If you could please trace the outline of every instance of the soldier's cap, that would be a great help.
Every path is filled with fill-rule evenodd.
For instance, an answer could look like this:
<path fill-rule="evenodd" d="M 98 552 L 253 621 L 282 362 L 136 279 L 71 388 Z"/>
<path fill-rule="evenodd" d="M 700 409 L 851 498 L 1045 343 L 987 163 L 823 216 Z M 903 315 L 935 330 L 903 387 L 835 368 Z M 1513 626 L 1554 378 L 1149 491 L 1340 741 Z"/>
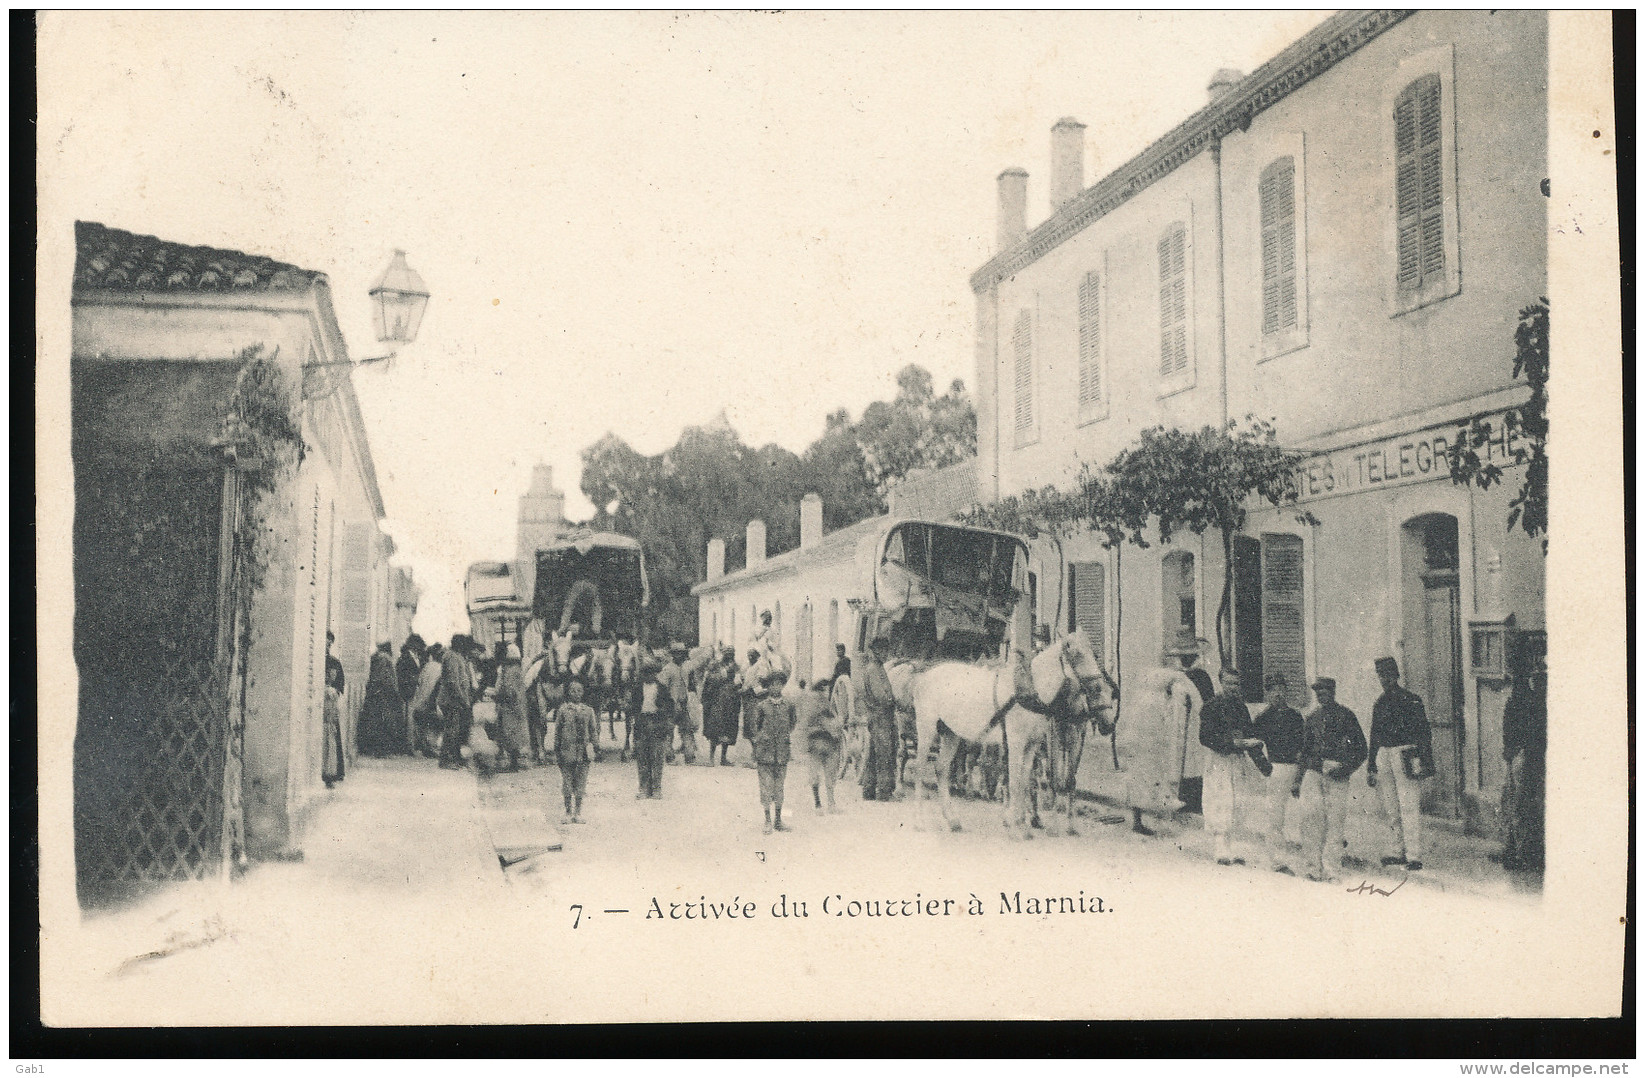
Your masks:
<path fill-rule="evenodd" d="M 1395 658 L 1391 657 L 1383 657 L 1375 660 L 1374 667 L 1378 674 L 1387 673 L 1391 674 L 1397 677 L 1399 672 L 1398 664 Z"/>
<path fill-rule="evenodd" d="M 1310 688 L 1317 690 L 1323 689 L 1335 692 L 1336 688 L 1336 683 L 1334 678 L 1322 676 L 1317 678 L 1311 683 Z"/>

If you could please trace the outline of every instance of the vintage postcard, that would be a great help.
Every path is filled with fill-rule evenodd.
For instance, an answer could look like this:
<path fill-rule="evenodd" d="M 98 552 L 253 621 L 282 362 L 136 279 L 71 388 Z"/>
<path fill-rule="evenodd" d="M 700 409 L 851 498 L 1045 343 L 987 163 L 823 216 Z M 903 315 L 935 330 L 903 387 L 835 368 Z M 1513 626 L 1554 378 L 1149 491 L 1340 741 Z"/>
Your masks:
<path fill-rule="evenodd" d="M 50 12 L 38 16 L 38 577 L 42 1021 L 66 1027 L 900 1019 L 1606 1016 L 1620 1013 L 1629 856 L 1617 204 L 1610 16 L 1579 11 L 1129 12 Z"/>

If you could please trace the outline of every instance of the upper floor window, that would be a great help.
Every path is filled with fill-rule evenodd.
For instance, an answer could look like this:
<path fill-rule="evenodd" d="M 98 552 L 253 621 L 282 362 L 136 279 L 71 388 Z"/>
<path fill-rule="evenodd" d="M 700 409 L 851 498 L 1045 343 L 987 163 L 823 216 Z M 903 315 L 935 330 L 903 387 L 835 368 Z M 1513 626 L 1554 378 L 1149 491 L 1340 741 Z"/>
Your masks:
<path fill-rule="evenodd" d="M 1188 368 L 1188 309 L 1186 259 L 1186 228 L 1179 221 L 1167 228 L 1158 243 L 1160 322 L 1160 374 L 1167 379 L 1185 373 Z"/>
<path fill-rule="evenodd" d="M 1442 46 L 1405 59 L 1384 103 L 1391 121 L 1388 149 L 1393 168 L 1391 230 L 1392 279 L 1391 302 L 1395 315 L 1460 292 L 1454 140 L 1454 60 L 1451 46 Z"/>
<path fill-rule="evenodd" d="M 1415 290 L 1444 276 L 1445 260 L 1443 199 L 1441 81 L 1437 74 L 1429 74 L 1409 84 L 1400 95 L 1394 110 L 1395 144 L 1396 149 L 1397 281 L 1401 291 Z"/>
<path fill-rule="evenodd" d="M 1100 418 L 1105 414 L 1104 399 L 1104 382 L 1102 366 L 1100 277 L 1096 271 L 1086 272 L 1080 283 L 1078 291 L 1078 414 L 1080 422 Z"/>
<path fill-rule="evenodd" d="M 1015 445 L 1025 445 L 1035 440 L 1033 347 L 1031 313 L 1025 309 L 1018 313 L 1013 330 L 1012 338 L 1014 373 L 1013 379 L 1015 399 L 1014 419 Z"/>
<path fill-rule="evenodd" d="M 1298 326 L 1296 235 L 1295 165 L 1293 157 L 1287 156 L 1274 161 L 1263 171 L 1259 185 L 1263 298 L 1262 330 L 1265 336 L 1279 333 Z"/>

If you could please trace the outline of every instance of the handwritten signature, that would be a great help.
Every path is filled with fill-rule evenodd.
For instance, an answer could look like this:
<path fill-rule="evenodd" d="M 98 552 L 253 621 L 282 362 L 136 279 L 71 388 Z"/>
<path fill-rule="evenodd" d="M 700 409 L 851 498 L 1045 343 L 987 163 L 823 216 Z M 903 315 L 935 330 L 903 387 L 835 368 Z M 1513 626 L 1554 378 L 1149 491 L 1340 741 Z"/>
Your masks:
<path fill-rule="evenodd" d="M 1400 889 L 1409 879 L 1402 880 L 1391 889 L 1384 889 L 1371 884 L 1366 880 L 1356 887 L 1345 889 L 1350 894 L 1370 894 L 1384 896 L 1389 896 Z"/>

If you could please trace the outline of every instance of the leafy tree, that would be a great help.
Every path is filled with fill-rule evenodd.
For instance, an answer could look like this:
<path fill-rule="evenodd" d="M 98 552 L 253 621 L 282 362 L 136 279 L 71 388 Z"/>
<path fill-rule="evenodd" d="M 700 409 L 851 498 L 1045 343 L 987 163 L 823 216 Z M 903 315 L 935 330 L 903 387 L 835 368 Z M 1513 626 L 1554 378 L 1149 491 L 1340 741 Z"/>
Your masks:
<path fill-rule="evenodd" d="M 1280 447 L 1273 424 L 1247 416 L 1244 427 L 1232 419 L 1224 430 L 1207 426 L 1194 433 L 1158 426 L 1143 431 L 1136 444 L 1121 451 L 1105 468 L 1122 529 L 1134 545 L 1149 546 L 1139 521 L 1152 520 L 1158 541 L 1165 543 L 1182 530 L 1197 535 L 1214 528 L 1222 538 L 1223 586 L 1216 616 L 1217 649 L 1224 665 L 1230 664 L 1231 604 L 1233 577 L 1233 539 L 1244 527 L 1250 497 L 1257 496 L 1273 505 L 1294 504 L 1299 495 L 1292 476 L 1303 455 Z M 1309 513 L 1303 519 L 1317 524 Z"/>
<path fill-rule="evenodd" d="M 856 427 L 856 436 L 862 451 L 869 480 L 882 498 L 900 480 L 913 470 L 944 467 L 976 455 L 976 415 L 962 381 L 956 379 L 941 397 L 935 396 L 929 372 L 910 363 L 897 374 L 898 392 L 893 401 L 870 403 Z"/>
<path fill-rule="evenodd" d="M 1549 302 L 1546 297 L 1520 311 L 1515 334 L 1516 354 L 1512 377 L 1524 377 L 1532 392 L 1525 405 L 1504 412 L 1502 437 L 1511 466 L 1525 465 L 1519 489 L 1511 501 L 1506 525 L 1510 531 L 1518 524 L 1529 537 L 1541 536 L 1544 554 L 1547 548 L 1548 498 L 1548 466 L 1546 446 L 1548 432 L 1547 389 L 1549 374 Z M 1484 491 L 1503 479 L 1503 466 L 1496 462 L 1491 451 L 1495 433 L 1489 420 L 1477 418 L 1457 432 L 1448 454 L 1453 481 L 1460 485 L 1474 484 Z"/>
<path fill-rule="evenodd" d="M 958 381 L 941 398 L 932 394 L 930 374 L 913 365 L 900 372 L 897 400 L 872 404 L 858 423 L 843 408 L 826 416 L 824 433 L 799 456 L 773 443 L 755 449 L 745 444 L 723 415 L 707 425 L 686 428 L 673 447 L 658 455 L 641 454 L 612 432 L 583 450 L 582 490 L 597 509 L 592 525 L 633 536 L 645 545 L 652 590 L 652 621 L 656 635 L 692 639 L 696 632 L 696 603 L 689 590 L 706 576 L 705 548 L 711 537 L 726 541 L 728 569 L 746 562 L 746 523 L 754 517 L 766 521 L 768 550 L 774 555 L 799 546 L 799 503 L 806 493 L 815 492 L 823 499 L 825 527 L 833 531 L 885 510 L 884 491 L 914 468 L 943 467 L 975 451 L 975 415 Z"/>

